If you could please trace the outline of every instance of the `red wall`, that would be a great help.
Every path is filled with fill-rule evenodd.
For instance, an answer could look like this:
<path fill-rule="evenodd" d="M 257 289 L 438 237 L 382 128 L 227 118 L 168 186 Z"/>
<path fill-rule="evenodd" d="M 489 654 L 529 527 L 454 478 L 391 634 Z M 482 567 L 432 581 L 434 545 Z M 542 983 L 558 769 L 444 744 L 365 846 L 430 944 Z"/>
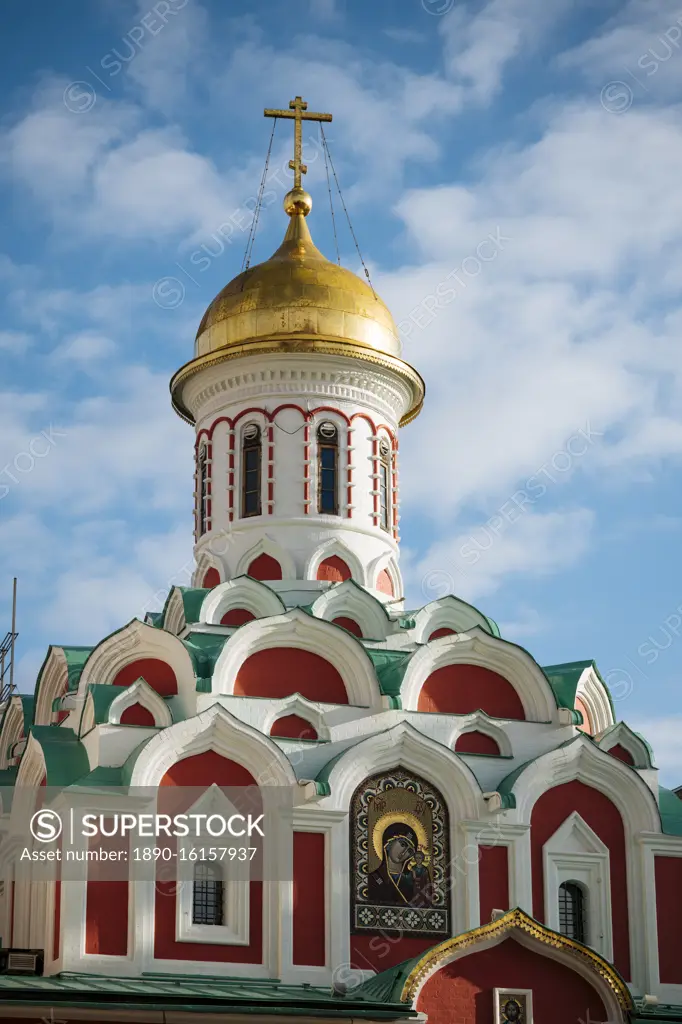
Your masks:
<path fill-rule="evenodd" d="M 682 984 L 682 858 L 674 857 L 654 856 L 655 872 L 657 926 L 658 934 L 660 982 L 666 984 Z"/>
<path fill-rule="evenodd" d="M 523 705 L 512 685 L 498 673 L 484 667 L 465 664 L 443 666 L 431 674 L 424 684 L 419 697 L 418 710 L 423 711 L 462 714 L 471 713 L 480 709 L 492 717 L 521 720 L 525 719 Z"/>
<path fill-rule="evenodd" d="M 531 849 L 534 916 L 541 921 L 545 921 L 542 851 L 543 845 L 573 811 L 577 811 L 608 848 L 610 853 L 612 922 L 613 928 L 614 963 L 625 979 L 630 980 L 630 966 L 625 834 L 620 813 L 608 798 L 597 790 L 578 781 L 573 781 L 547 790 L 537 801 L 531 816 Z"/>
<path fill-rule="evenodd" d="M 106 864 L 102 863 L 102 872 L 98 871 L 100 865 L 92 861 L 88 866 L 89 870 L 86 888 L 86 914 L 85 951 L 89 954 L 123 956 L 127 955 L 128 939 L 128 911 L 129 891 L 128 880 L 98 880 L 98 876 L 106 872 Z M 112 851 L 122 850 L 124 841 L 121 836 L 102 837 L 92 837 L 89 844 L 91 848 L 106 849 Z"/>
<path fill-rule="evenodd" d="M 337 625 L 342 627 L 360 639 L 363 635 L 360 625 L 354 620 L 344 616 L 340 616 L 333 619 L 332 622 Z"/>
<path fill-rule="evenodd" d="M 351 578 L 351 572 L 347 564 L 340 558 L 334 555 L 323 560 L 320 564 L 317 571 L 317 579 L 322 581 L 341 582 Z"/>
<path fill-rule="evenodd" d="M 262 881 L 250 881 L 250 942 L 248 946 L 234 946 L 179 942 L 175 942 L 176 903 L 175 882 L 156 882 L 155 927 L 155 938 L 154 955 L 158 959 L 223 962 L 262 963 Z M 214 752 L 210 751 L 183 759 L 171 767 L 161 780 L 160 786 L 206 788 L 214 783 L 221 787 L 255 786 L 256 782 L 249 772 L 237 763 Z M 196 799 L 196 791 L 190 798 L 193 804 Z"/>
<path fill-rule="evenodd" d="M 479 881 L 480 915 L 481 924 L 491 922 L 493 910 L 509 910 L 508 848 L 504 845 L 488 846 L 479 845 Z"/>
<path fill-rule="evenodd" d="M 606 1021 L 606 1010 L 597 992 L 580 975 L 554 960 L 526 948 L 510 938 L 494 947 L 463 957 L 442 968 L 427 981 L 418 997 L 417 1009 L 428 1015 L 428 1024 L 494 1024 L 493 992 L 495 988 L 527 988 L 533 991 L 533 1019 L 541 1024 L 576 1024 L 580 1021 Z"/>
<path fill-rule="evenodd" d="M 325 833 L 294 832 L 293 839 L 293 963 L 298 965 L 325 966 Z"/>
<path fill-rule="evenodd" d="M 113 685 L 125 687 L 129 686 L 135 682 L 141 677 L 161 696 L 168 696 L 177 694 L 177 680 L 173 669 L 163 661 L 154 658 L 138 659 L 119 671 L 112 682 Z"/>
<path fill-rule="evenodd" d="M 620 760 L 630 766 L 634 766 L 635 763 L 632 755 L 626 748 L 619 744 L 617 744 L 607 750 L 610 755 Z"/>
<path fill-rule="evenodd" d="M 347 704 L 348 700 L 343 681 L 332 664 L 317 654 L 295 648 L 274 648 L 257 652 L 245 660 L 238 672 L 234 687 L 234 695 L 280 698 L 299 693 L 309 699 L 328 703 Z"/>
<path fill-rule="evenodd" d="M 376 589 L 385 594 L 390 596 L 394 596 L 393 585 L 390 576 L 385 568 L 379 574 L 376 584 Z"/>
<path fill-rule="evenodd" d="M 275 558 L 267 554 L 263 553 L 256 558 L 249 566 L 247 571 L 248 575 L 255 579 L 263 581 L 272 580 L 278 580 L 282 579 L 282 570 L 280 565 Z"/>
<path fill-rule="evenodd" d="M 295 714 L 280 717 L 274 722 L 270 732 L 271 736 L 309 740 L 316 740 L 318 735 L 314 727 L 302 717 Z"/>
<path fill-rule="evenodd" d="M 220 575 L 217 569 L 212 567 L 207 570 L 204 576 L 202 583 L 202 588 L 212 588 L 216 586 L 220 583 Z"/>
<path fill-rule="evenodd" d="M 456 635 L 456 631 L 454 629 L 447 627 L 440 627 L 432 632 L 428 638 L 429 641 L 437 639 L 445 636 L 452 635 Z"/>
<path fill-rule="evenodd" d="M 120 718 L 120 724 L 153 727 L 156 723 L 153 715 L 149 710 L 138 703 L 137 703 L 125 709 Z"/>
<path fill-rule="evenodd" d="M 473 730 L 459 736 L 455 745 L 455 751 L 459 753 L 488 754 L 486 755 L 500 755 L 500 750 L 498 744 L 493 738 L 477 730 Z"/>
<path fill-rule="evenodd" d="M 226 612 L 221 619 L 221 624 L 234 627 L 240 626 L 255 619 L 255 615 L 249 610 L 241 608 L 234 608 Z"/>

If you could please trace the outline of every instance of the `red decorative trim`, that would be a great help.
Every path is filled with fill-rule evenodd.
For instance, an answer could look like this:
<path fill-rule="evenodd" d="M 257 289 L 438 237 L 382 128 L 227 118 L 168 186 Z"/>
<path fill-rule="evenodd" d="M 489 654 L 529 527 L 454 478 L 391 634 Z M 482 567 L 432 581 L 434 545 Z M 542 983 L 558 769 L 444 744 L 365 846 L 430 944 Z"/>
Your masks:
<path fill-rule="evenodd" d="M 339 416 L 349 425 L 351 421 L 349 417 L 337 408 L 329 406 L 319 406 L 310 412 L 311 417 L 322 412 L 329 412 Z"/>
<path fill-rule="evenodd" d="M 268 497 L 268 514 L 271 515 L 274 513 L 274 428 L 271 424 L 267 429 L 268 437 L 268 458 L 267 475 Z"/>
<path fill-rule="evenodd" d="M 379 440 L 376 431 L 372 438 L 372 481 L 373 501 L 373 525 L 378 528 L 380 519 L 379 490 Z"/>
<path fill-rule="evenodd" d="M 352 437 L 354 430 L 350 425 L 347 429 L 347 445 L 346 449 L 347 467 L 347 518 L 352 518 L 352 492 L 353 486 L 352 475 L 353 471 L 352 458 Z"/>
<path fill-rule="evenodd" d="M 228 428 L 228 518 L 230 523 L 234 520 L 234 514 L 235 470 L 235 432 L 231 423 Z"/>
<path fill-rule="evenodd" d="M 310 457 L 310 424 L 307 420 L 304 426 L 304 514 L 308 516 L 310 508 L 309 502 L 310 500 L 310 467 L 309 463 Z"/>

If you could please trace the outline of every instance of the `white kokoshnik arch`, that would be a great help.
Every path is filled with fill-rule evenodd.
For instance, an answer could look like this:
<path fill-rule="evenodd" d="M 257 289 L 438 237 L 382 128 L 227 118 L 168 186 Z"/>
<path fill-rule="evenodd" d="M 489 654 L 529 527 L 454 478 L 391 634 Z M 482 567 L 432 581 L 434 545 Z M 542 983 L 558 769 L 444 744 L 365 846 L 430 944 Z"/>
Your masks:
<path fill-rule="evenodd" d="M 225 614 L 231 610 L 242 608 L 252 613 L 257 619 L 274 616 L 285 612 L 285 606 L 278 594 L 265 584 L 245 575 L 220 584 L 209 592 L 202 603 L 200 613 L 200 622 L 217 625 Z"/>
<path fill-rule="evenodd" d="M 362 631 L 363 639 L 384 640 L 394 628 L 383 604 L 375 597 L 356 583 L 352 578 L 332 587 L 317 598 L 311 608 L 312 614 L 316 617 L 330 622 L 336 617 L 347 617 L 355 620 Z"/>
<path fill-rule="evenodd" d="M 610 727 L 600 735 L 595 738 L 600 749 L 608 753 L 617 745 L 621 746 L 631 754 L 634 763 L 633 767 L 640 769 L 649 769 L 655 767 L 653 762 L 651 749 L 643 738 L 631 729 L 625 722 L 621 721 Z"/>
<path fill-rule="evenodd" d="M 482 733 L 496 742 L 502 756 L 512 756 L 512 747 L 508 736 L 504 729 L 499 726 L 494 719 L 490 718 L 484 711 L 479 710 L 471 714 L 458 718 L 450 737 L 449 746 L 454 750 L 457 742 L 460 737 L 473 732 Z"/>
<path fill-rule="evenodd" d="M 260 786 L 296 786 L 296 777 L 288 760 L 276 744 L 258 730 L 240 721 L 219 704 L 214 705 L 189 719 L 177 723 L 158 733 L 142 748 L 133 768 L 130 786 L 157 787 L 168 770 L 175 764 L 189 757 L 211 751 L 237 763 L 248 771 Z"/>
<path fill-rule="evenodd" d="M 234 575 L 236 577 L 247 575 L 250 564 L 262 554 L 268 555 L 277 561 L 281 567 L 282 579 L 287 580 L 295 580 L 297 576 L 295 562 L 287 550 L 266 535 L 262 537 L 239 558 Z"/>
<path fill-rule="evenodd" d="M 319 546 L 312 554 L 305 567 L 304 578 L 311 580 L 316 580 L 319 566 L 325 559 L 336 556 L 346 563 L 351 574 L 351 578 L 363 587 L 367 583 L 365 569 L 361 558 L 357 555 L 339 538 L 332 538 Z"/>
<path fill-rule="evenodd" d="M 185 715 L 193 714 L 196 708 L 196 687 L 194 667 L 189 654 L 182 642 L 170 632 L 133 619 L 126 626 L 107 637 L 94 649 L 85 664 L 79 681 L 78 700 L 83 703 L 87 696 L 89 683 L 111 684 L 118 673 L 132 663 L 146 659 L 157 659 L 169 665 L 177 679 L 178 693 L 177 698 Z"/>
<path fill-rule="evenodd" d="M 154 723 L 156 727 L 166 728 L 172 725 L 173 720 L 171 711 L 166 701 L 141 677 L 120 693 L 111 703 L 108 713 L 108 724 L 120 724 L 121 717 L 126 710 L 138 704 L 150 712 L 154 719 Z"/>
<path fill-rule="evenodd" d="M 452 595 L 446 595 L 427 604 L 416 614 L 413 635 L 414 640 L 419 643 L 427 643 L 431 633 L 440 628 L 451 628 L 457 633 L 470 632 L 474 627 L 478 627 L 488 633 L 492 634 L 492 629 L 488 620 L 480 611 L 473 606 Z"/>
<path fill-rule="evenodd" d="M 324 706 L 297 693 L 279 700 L 268 701 L 268 709 L 262 724 L 262 730 L 266 735 L 270 735 L 273 725 L 279 720 L 290 715 L 296 715 L 308 722 L 315 730 L 319 740 L 328 740 L 330 736 L 330 731 L 324 720 Z M 289 737 L 275 737 L 275 739 L 286 739 Z"/>
<path fill-rule="evenodd" d="M 453 665 L 473 665 L 494 671 L 507 680 L 515 690 L 523 706 L 526 721 L 559 724 L 559 714 L 553 691 L 543 671 L 530 654 L 518 646 L 491 635 L 482 629 L 477 628 L 454 636 L 448 636 L 432 641 L 419 649 L 409 663 L 402 683 L 401 694 L 404 710 L 417 710 L 421 689 L 431 674 L 440 668 Z"/>
<path fill-rule="evenodd" d="M 275 648 L 292 648 L 310 652 L 324 658 L 337 670 L 344 684 L 349 704 L 380 710 L 383 706 L 382 696 L 372 662 L 360 642 L 343 629 L 295 608 L 284 614 L 247 623 L 235 632 L 224 646 L 215 664 L 212 687 L 215 694 L 233 695 L 235 682 L 240 668 L 247 658 L 260 651 Z"/>

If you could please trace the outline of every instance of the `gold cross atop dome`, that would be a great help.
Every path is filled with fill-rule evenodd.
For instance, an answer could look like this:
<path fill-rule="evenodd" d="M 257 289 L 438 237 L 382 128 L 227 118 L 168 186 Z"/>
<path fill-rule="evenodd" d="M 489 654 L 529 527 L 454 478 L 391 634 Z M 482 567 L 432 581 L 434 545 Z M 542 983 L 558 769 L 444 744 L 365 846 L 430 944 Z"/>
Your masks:
<path fill-rule="evenodd" d="M 294 172 L 294 186 L 292 192 L 286 197 L 285 208 L 289 213 L 301 212 L 306 216 L 312 205 L 312 201 L 301 185 L 301 175 L 307 173 L 307 167 L 302 161 L 302 120 L 309 120 L 323 122 L 332 122 L 332 115 L 328 113 L 308 112 L 307 103 L 303 101 L 301 96 L 297 96 L 289 104 L 289 109 L 277 109 L 265 108 L 264 116 L 294 120 L 294 159 L 289 161 L 289 166 Z"/>

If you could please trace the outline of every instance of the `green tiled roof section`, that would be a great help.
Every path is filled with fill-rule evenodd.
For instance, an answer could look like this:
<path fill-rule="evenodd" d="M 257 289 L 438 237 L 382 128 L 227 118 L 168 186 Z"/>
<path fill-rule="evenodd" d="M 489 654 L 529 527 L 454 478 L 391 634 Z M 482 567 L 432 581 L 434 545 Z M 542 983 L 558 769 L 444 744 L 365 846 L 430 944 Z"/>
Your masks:
<path fill-rule="evenodd" d="M 672 1021 L 682 1021 L 682 1005 L 678 1004 L 657 1003 L 653 1005 L 645 1004 L 642 1001 L 636 1002 L 637 1012 L 631 1019 L 632 1024 L 644 1024 L 644 1022 L 661 1021 L 659 1022 Z"/>
<path fill-rule="evenodd" d="M 91 684 L 88 688 L 93 700 L 95 723 L 100 724 L 105 723 L 108 719 L 108 715 L 109 709 L 114 699 L 124 692 L 124 688 L 122 687 L 105 684 Z"/>
<path fill-rule="evenodd" d="M 558 706 L 573 709 L 579 680 L 584 670 L 591 667 L 603 685 L 615 719 L 615 710 L 611 696 L 601 676 L 594 660 L 588 660 L 545 666 L 542 669 L 547 677 L 554 692 L 557 700 Z"/>
<path fill-rule="evenodd" d="M 403 1003 L 374 998 L 355 989 L 344 995 L 334 995 L 329 987 L 283 984 L 276 979 L 221 978 L 191 974 L 143 974 L 137 978 L 63 973 L 49 977 L 0 975 L 0 1005 L 27 1003 L 33 1005 L 107 1007 L 116 1006 L 119 1010 L 149 1008 L 159 1011 L 268 1014 L 293 1017 L 366 1018 L 384 1021 L 418 1015 Z"/>
<path fill-rule="evenodd" d="M 33 720 L 34 708 L 35 701 L 34 696 L 20 695 L 20 699 L 22 704 L 24 717 L 24 734 L 26 734 Z"/>
<path fill-rule="evenodd" d="M 398 1003 L 405 981 L 414 967 L 423 957 L 426 951 L 415 956 L 371 977 L 353 990 L 355 995 L 361 995 L 366 998 L 380 1002 Z"/>
<path fill-rule="evenodd" d="M 81 674 L 86 661 L 94 648 L 90 647 L 62 647 L 66 659 L 69 684 L 69 691 L 77 689 Z"/>
<path fill-rule="evenodd" d="M 382 693 L 393 698 L 399 698 L 403 678 L 410 660 L 415 652 L 408 652 L 365 648 L 374 666 Z"/>
<path fill-rule="evenodd" d="M 89 760 L 85 748 L 80 742 L 72 729 L 60 727 L 44 726 L 33 726 L 31 731 L 33 736 L 42 748 L 46 766 L 47 786 L 66 787 L 89 772 L 90 768 Z"/>
<path fill-rule="evenodd" d="M 77 781 L 73 784 L 78 786 L 101 787 L 120 787 L 124 785 L 123 780 L 123 771 L 122 767 L 115 767 L 99 766 Z"/>
<path fill-rule="evenodd" d="M 197 681 L 196 689 L 201 692 L 210 692 L 211 687 L 210 683 L 217 660 L 229 636 L 197 632 L 192 632 L 188 637 L 181 641 L 188 651 L 193 664 Z"/>
<path fill-rule="evenodd" d="M 206 595 L 210 592 L 210 588 L 192 588 L 179 586 L 175 586 L 171 588 L 164 604 L 164 608 L 160 614 L 160 623 L 164 624 L 169 602 L 176 591 L 180 593 L 183 603 L 185 619 L 186 623 L 190 625 L 199 621 L 201 606 Z"/>
<path fill-rule="evenodd" d="M 2 812 L 7 815 L 11 808 L 14 787 L 16 783 L 18 769 L 17 765 L 6 769 L 0 770 L 0 790 L 6 790 L 2 794 Z"/>
<path fill-rule="evenodd" d="M 668 835 L 682 836 L 682 801 L 671 791 L 663 787 L 659 786 L 659 811 L 661 819 L 662 831 Z"/>
<path fill-rule="evenodd" d="M 148 612 L 145 617 L 145 621 L 157 628 L 163 628 L 163 612 Z"/>

